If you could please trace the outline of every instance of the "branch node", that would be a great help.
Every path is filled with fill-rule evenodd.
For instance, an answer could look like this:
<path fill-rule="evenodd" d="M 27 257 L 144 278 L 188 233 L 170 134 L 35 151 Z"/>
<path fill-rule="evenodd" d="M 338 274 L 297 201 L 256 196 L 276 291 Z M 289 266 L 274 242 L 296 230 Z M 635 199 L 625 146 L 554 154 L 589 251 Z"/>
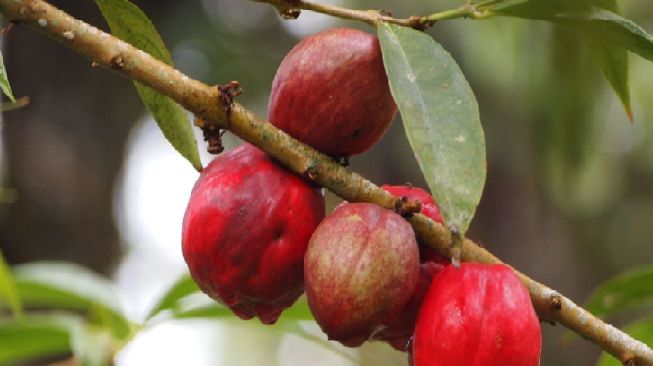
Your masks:
<path fill-rule="evenodd" d="M 420 201 L 416 200 L 408 200 L 406 196 L 403 196 L 395 200 L 395 211 L 400 215 L 405 218 L 409 218 L 413 216 L 413 214 L 420 212 L 422 206 Z"/>
<path fill-rule="evenodd" d="M 123 58 L 121 55 L 117 55 L 113 57 L 112 57 L 110 61 L 110 65 L 112 69 L 117 70 L 122 70 L 124 67 L 125 66 Z"/>
<path fill-rule="evenodd" d="M 550 298 L 551 303 L 550 304 L 551 309 L 555 311 L 560 311 L 562 308 L 562 297 L 558 294 L 552 294 Z"/>
<path fill-rule="evenodd" d="M 220 99 L 224 106 L 224 111 L 227 115 L 227 119 L 229 120 L 233 104 L 234 97 L 242 94 L 242 89 L 238 81 L 231 81 L 227 84 L 223 85 L 217 85 L 218 90 Z"/>
<path fill-rule="evenodd" d="M 304 175 L 310 180 L 312 181 L 316 181 L 318 178 L 317 168 L 315 166 L 311 165 L 304 171 Z"/>
<path fill-rule="evenodd" d="M 279 13 L 282 19 L 287 20 L 293 20 L 297 19 L 300 15 L 302 10 L 293 8 L 289 8 L 287 9 L 279 9 Z"/>
<path fill-rule="evenodd" d="M 344 167 L 349 167 L 350 163 L 350 157 L 348 156 L 343 156 L 341 157 L 334 157 L 334 160 L 339 164 Z"/>
<path fill-rule="evenodd" d="M 222 137 L 226 131 L 221 129 L 213 124 L 209 123 L 203 117 L 196 116 L 194 124 L 202 130 L 204 141 L 208 142 L 207 143 L 207 152 L 215 155 L 220 153 L 225 150 L 222 141 Z"/>
<path fill-rule="evenodd" d="M 423 31 L 431 27 L 435 24 L 434 20 L 427 19 L 426 17 L 418 16 L 410 16 L 408 20 L 409 24 L 410 27 L 416 30 Z"/>

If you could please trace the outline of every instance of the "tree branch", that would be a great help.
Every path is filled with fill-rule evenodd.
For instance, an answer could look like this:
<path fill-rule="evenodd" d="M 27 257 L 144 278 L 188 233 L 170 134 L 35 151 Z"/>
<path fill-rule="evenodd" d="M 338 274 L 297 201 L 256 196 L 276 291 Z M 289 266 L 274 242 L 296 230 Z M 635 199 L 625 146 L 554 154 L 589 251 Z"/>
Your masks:
<path fill-rule="evenodd" d="M 237 103 L 233 103 L 229 114 L 225 113 L 225 106 L 219 97 L 217 88 L 191 79 L 177 70 L 122 41 L 57 9 L 41 0 L 0 0 L 0 10 L 9 20 L 27 24 L 86 57 L 97 65 L 147 85 L 170 97 L 203 120 L 220 128 L 229 130 L 245 140 L 258 146 L 293 171 L 329 189 L 341 197 L 352 202 L 369 202 L 393 209 L 397 199 L 361 176 L 336 163 L 333 159 L 297 141 Z M 653 351 L 643 343 L 634 339 L 618 329 L 602 321 L 557 292 L 517 272 L 530 293 L 532 301 L 540 317 L 547 322 L 557 322 L 596 344 L 626 364 L 641 366 L 653 366 Z M 444 255 L 450 256 L 451 232 L 444 226 L 434 222 L 419 213 L 408 220 L 422 240 Z M 470 240 L 464 239 L 460 256 L 463 261 L 486 263 L 502 263 L 499 259 Z"/>

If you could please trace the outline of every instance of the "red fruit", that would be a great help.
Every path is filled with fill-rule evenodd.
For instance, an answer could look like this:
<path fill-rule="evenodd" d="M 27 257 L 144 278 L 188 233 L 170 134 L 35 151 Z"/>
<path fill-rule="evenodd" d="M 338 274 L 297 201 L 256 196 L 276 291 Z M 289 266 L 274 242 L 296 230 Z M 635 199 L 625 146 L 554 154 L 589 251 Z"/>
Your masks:
<path fill-rule="evenodd" d="M 358 30 L 341 28 L 325 31 L 305 38 L 292 49 L 281 63 L 274 79 L 268 109 L 269 120 L 276 126 L 298 139 L 329 155 L 341 157 L 364 152 L 380 139 L 395 116 L 397 108 L 390 92 L 382 60 L 379 42 L 375 36 Z"/>
<path fill-rule="evenodd" d="M 412 345 L 414 366 L 539 366 L 541 343 L 540 325 L 527 291 L 513 271 L 505 265 L 488 265 L 469 263 L 463 263 L 460 269 L 450 266 L 442 270 L 434 279 L 419 312 Z"/>
<path fill-rule="evenodd" d="M 386 341 L 394 348 L 401 351 L 406 351 L 415 326 L 418 312 L 424 297 L 431 284 L 432 278 L 446 266 L 450 264 L 450 260 L 436 252 L 432 248 L 421 245 L 419 246 L 420 258 L 420 273 L 418 282 L 412 295 L 409 301 L 396 318 L 385 323 L 387 328 L 376 334 L 374 339 Z M 409 200 L 417 200 L 422 204 L 421 213 L 440 223 L 444 223 L 436 203 L 432 197 L 425 191 L 419 188 L 406 186 L 396 186 L 382 185 L 382 188 L 397 197 L 405 197 Z"/>
<path fill-rule="evenodd" d="M 230 307 L 236 315 L 244 319 L 258 316 L 263 323 L 275 323 L 282 310 L 293 304 L 303 291 L 303 259 L 310 236 L 324 215 L 324 199 L 320 190 L 276 164 L 264 152 L 249 144 L 245 144 L 240 147 L 216 157 L 203 171 L 193 189 L 183 222 L 182 245 L 183 253 L 191 274 L 202 290 L 216 300 Z"/>
<path fill-rule="evenodd" d="M 384 321 L 395 317 L 406 304 L 414 290 L 419 274 L 419 255 L 414 233 L 410 225 L 398 214 L 373 204 L 361 203 L 348 203 L 340 206 L 319 225 L 312 237 L 307 250 L 304 265 L 307 298 L 309 306 L 317 322 L 330 339 L 335 340 L 352 347 L 359 346 L 381 328 Z"/>

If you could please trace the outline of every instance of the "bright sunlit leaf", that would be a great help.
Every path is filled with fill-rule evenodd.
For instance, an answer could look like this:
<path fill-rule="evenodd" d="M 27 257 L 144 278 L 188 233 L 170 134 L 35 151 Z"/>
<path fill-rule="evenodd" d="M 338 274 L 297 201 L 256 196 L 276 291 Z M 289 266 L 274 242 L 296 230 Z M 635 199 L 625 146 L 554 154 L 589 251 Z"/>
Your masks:
<path fill-rule="evenodd" d="M 106 279 L 81 266 L 69 263 L 40 262 L 15 266 L 14 279 L 17 290 L 26 308 L 43 308 L 76 311 L 85 313 L 91 322 L 110 329 L 118 339 L 126 339 L 130 333 L 130 324 L 121 311 L 111 283 Z"/>
<path fill-rule="evenodd" d="M 186 274 L 174 283 L 164 294 L 150 312 L 148 318 L 153 317 L 163 311 L 175 308 L 179 301 L 183 298 L 189 295 L 200 291 L 198 287 L 190 275 Z"/>
<path fill-rule="evenodd" d="M 71 352 L 70 338 L 69 329 L 65 326 L 53 322 L 25 321 L 24 322 L 4 323 L 0 323 L 0 365 L 13 365 L 28 364 L 27 361 L 36 360 L 43 357 L 54 356 L 65 356 Z"/>

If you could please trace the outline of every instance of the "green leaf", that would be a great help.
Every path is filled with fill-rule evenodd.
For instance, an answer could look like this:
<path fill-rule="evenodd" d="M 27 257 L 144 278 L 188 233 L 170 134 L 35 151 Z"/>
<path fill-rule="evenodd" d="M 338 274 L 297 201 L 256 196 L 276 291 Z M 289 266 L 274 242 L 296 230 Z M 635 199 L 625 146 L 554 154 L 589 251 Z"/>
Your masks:
<path fill-rule="evenodd" d="M 174 309 L 182 298 L 194 293 L 199 292 L 199 288 L 198 287 L 190 275 L 186 274 L 172 285 L 150 312 L 147 318 L 151 318 L 163 311 L 167 310 Z"/>
<path fill-rule="evenodd" d="M 112 335 L 106 328 L 84 324 L 80 322 L 71 328 L 71 343 L 75 359 L 79 361 L 82 366 L 102 366 L 111 364 L 112 353 L 114 346 Z"/>
<path fill-rule="evenodd" d="M 7 102 L 0 104 L 0 112 L 6 112 L 11 111 L 22 108 L 26 106 L 30 103 L 30 101 L 29 97 L 25 96 L 11 102 Z"/>
<path fill-rule="evenodd" d="M 218 303 L 213 302 L 209 304 L 205 304 L 194 305 L 183 309 L 173 308 L 174 317 L 178 319 L 195 318 L 205 318 L 238 319 L 230 309 L 223 305 Z M 312 321 L 314 320 L 307 303 L 305 296 L 302 296 L 293 306 L 283 311 L 277 323 L 291 323 L 299 321 Z"/>
<path fill-rule="evenodd" d="M 25 307 L 71 310 L 86 313 L 91 322 L 109 328 L 118 339 L 125 339 L 131 334 L 131 325 L 119 309 L 112 285 L 108 280 L 80 266 L 67 263 L 50 263 L 45 262 L 20 265 L 14 268 L 14 281 Z"/>
<path fill-rule="evenodd" d="M 559 0 L 552 2 L 548 0 L 531 0 L 531 1 L 506 2 L 490 7 L 495 14 L 533 19 L 547 20 L 563 24 L 593 35 L 605 43 L 607 42 L 635 53 L 653 62 L 653 37 L 637 24 L 615 13 L 608 0 L 594 1 L 599 7 L 589 5 L 585 2 L 567 2 Z"/>
<path fill-rule="evenodd" d="M 486 175 L 485 142 L 476 99 L 462 72 L 452 57 L 428 35 L 411 29 L 383 23 L 378 28 L 384 62 L 392 93 L 399 107 L 409 141 L 428 184 L 442 211 L 447 224 L 456 226 L 462 235 L 465 231 L 474 215 L 482 193 Z"/>
<path fill-rule="evenodd" d="M 0 250 L 0 299 L 8 303 L 15 318 L 21 319 L 23 315 L 22 302 L 19 294 L 14 283 L 14 280 L 7 263 L 4 258 Z"/>
<path fill-rule="evenodd" d="M 157 59 L 169 65 L 173 64 L 172 59 L 159 34 L 149 18 L 136 6 L 127 0 L 95 0 L 103 16 L 109 25 L 113 34 L 136 47 L 148 53 Z M 142 84 L 135 82 L 136 88 L 144 104 L 152 114 L 166 138 L 180 154 L 186 158 L 199 172 L 202 168 L 198 148 L 193 134 L 192 127 L 184 110 L 171 99 Z"/>
<path fill-rule="evenodd" d="M 587 34 L 586 41 L 594 59 L 620 100 L 630 120 L 634 120 L 630 102 L 629 79 L 629 71 L 628 54 L 626 50 L 611 44 L 603 43 L 600 38 L 592 34 Z"/>
<path fill-rule="evenodd" d="M 631 308 L 638 305 L 649 303 L 653 300 L 653 266 L 645 266 L 627 270 L 604 282 L 596 288 L 585 303 L 584 307 L 598 317 L 606 317 L 623 310 Z"/>
<path fill-rule="evenodd" d="M 213 304 L 196 307 L 175 312 L 174 317 L 178 319 L 199 318 L 229 318 L 236 319 L 234 313 L 228 308 L 222 305 L 215 303 L 217 304 Z"/>
<path fill-rule="evenodd" d="M 633 116 L 630 102 L 629 79 L 629 71 L 628 54 L 626 50 L 616 45 L 603 42 L 601 37 L 589 32 L 586 35 L 586 42 L 595 61 L 599 67 L 617 95 L 619 97 L 630 120 L 633 121 Z M 616 0 L 603 0 L 595 4 L 602 8 L 618 14 L 618 8 Z"/>
<path fill-rule="evenodd" d="M 491 8 L 498 14 L 534 19 L 541 19 L 563 24 L 584 34 L 594 58 L 606 78 L 621 101 L 630 120 L 633 120 L 630 102 L 629 82 L 628 78 L 629 70 L 627 49 L 653 61 L 653 38 L 642 28 L 633 22 L 618 15 L 618 8 L 615 0 L 557 1 L 532 0 L 507 3 L 502 3 Z"/>
<path fill-rule="evenodd" d="M 40 322 L 31 321 L 27 322 L 0 324 L 0 365 L 13 365 L 26 363 L 26 361 L 35 360 L 39 358 L 55 356 L 59 355 L 64 356 L 71 352 L 70 337 L 68 328 L 60 324 L 48 322 Z"/>
<path fill-rule="evenodd" d="M 13 95 L 6 71 L 3 59 L 2 53 L 0 51 L 0 87 L 5 95 L 9 98 L 11 102 L 15 102 L 15 99 Z"/>
<path fill-rule="evenodd" d="M 649 345 L 653 344 L 653 319 L 649 318 L 631 324 L 625 327 L 624 326 L 624 331 L 634 338 L 644 343 Z M 623 364 L 618 360 L 612 356 L 604 352 L 603 352 L 596 366 L 622 366 Z"/>

